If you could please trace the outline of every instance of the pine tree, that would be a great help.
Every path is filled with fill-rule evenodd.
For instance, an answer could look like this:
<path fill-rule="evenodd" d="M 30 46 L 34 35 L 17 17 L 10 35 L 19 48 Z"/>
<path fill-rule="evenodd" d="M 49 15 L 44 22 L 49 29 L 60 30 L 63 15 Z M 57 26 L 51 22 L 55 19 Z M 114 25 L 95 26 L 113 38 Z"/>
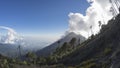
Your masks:
<path fill-rule="evenodd" d="M 23 56 L 21 54 L 21 45 L 18 46 L 18 51 L 19 57 Z"/>
<path fill-rule="evenodd" d="M 91 34 L 93 34 L 93 29 L 92 31 L 93 26 L 92 25 L 90 26 Z"/>
<path fill-rule="evenodd" d="M 75 48 L 75 46 L 76 38 L 72 38 L 70 42 L 69 42 L 72 47 Z"/>
<path fill-rule="evenodd" d="M 102 24 L 101 21 L 98 21 L 99 26 L 99 30 Z"/>

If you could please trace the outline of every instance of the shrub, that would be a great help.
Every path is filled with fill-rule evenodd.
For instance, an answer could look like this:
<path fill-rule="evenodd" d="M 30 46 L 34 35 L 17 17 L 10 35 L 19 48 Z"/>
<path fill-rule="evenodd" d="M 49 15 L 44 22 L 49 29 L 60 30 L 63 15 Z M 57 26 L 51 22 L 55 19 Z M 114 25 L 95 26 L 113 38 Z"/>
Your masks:
<path fill-rule="evenodd" d="M 110 54 L 112 50 L 111 48 L 105 48 L 104 53 L 106 55 Z"/>
<path fill-rule="evenodd" d="M 23 65 L 27 65 L 27 62 L 25 61 L 23 61 Z"/>
<path fill-rule="evenodd" d="M 75 67 L 77 68 L 96 68 L 97 66 L 97 64 L 96 64 L 94 59 L 89 59 L 91 60 L 84 61 L 79 65 Z"/>

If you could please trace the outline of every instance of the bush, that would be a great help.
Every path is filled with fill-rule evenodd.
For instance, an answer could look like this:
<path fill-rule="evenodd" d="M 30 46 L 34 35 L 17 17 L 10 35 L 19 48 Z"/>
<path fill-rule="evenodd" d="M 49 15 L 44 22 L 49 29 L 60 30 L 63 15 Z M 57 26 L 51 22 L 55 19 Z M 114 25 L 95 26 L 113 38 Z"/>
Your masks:
<path fill-rule="evenodd" d="M 62 64 L 58 64 L 60 65 L 56 65 L 56 68 L 67 68 Z"/>
<path fill-rule="evenodd" d="M 27 62 L 25 61 L 23 61 L 23 65 L 27 65 Z"/>
<path fill-rule="evenodd" d="M 91 60 L 84 61 L 79 65 L 75 67 L 77 68 L 96 68 L 97 66 L 97 64 L 96 64 L 94 59 L 89 59 Z"/>
<path fill-rule="evenodd" d="M 97 64 L 95 63 L 88 63 L 90 64 L 86 64 L 83 66 L 79 65 L 81 66 L 76 66 L 76 68 L 97 68 Z"/>
<path fill-rule="evenodd" d="M 105 48 L 104 53 L 106 55 L 110 54 L 112 50 L 111 48 Z"/>
<path fill-rule="evenodd" d="M 86 68 L 96 68 L 97 64 L 96 66 L 96 63 L 91 63 L 87 65 L 86 64 Z"/>

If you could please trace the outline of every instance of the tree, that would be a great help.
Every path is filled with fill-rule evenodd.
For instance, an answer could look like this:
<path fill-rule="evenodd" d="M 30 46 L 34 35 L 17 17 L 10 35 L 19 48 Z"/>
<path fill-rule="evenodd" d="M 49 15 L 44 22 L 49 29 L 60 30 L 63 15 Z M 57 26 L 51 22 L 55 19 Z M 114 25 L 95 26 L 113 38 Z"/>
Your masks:
<path fill-rule="evenodd" d="M 34 53 L 30 52 L 29 51 L 26 55 L 26 57 L 31 58 L 36 58 L 37 57 Z"/>
<path fill-rule="evenodd" d="M 117 13 L 113 7 L 112 8 L 111 6 L 110 11 L 114 17 L 118 14 L 115 13 Z"/>
<path fill-rule="evenodd" d="M 29 51 L 26 55 L 26 56 L 28 59 L 28 61 L 33 63 L 36 64 L 36 61 L 37 57 L 34 53 L 30 52 Z"/>
<path fill-rule="evenodd" d="M 62 46 L 55 49 L 57 50 L 52 54 L 55 55 L 61 56 L 63 53 L 67 53 L 66 52 L 69 47 L 68 43 L 66 42 L 64 42 Z"/>
<path fill-rule="evenodd" d="M 60 41 L 57 41 L 58 44 L 60 44 Z"/>
<path fill-rule="evenodd" d="M 90 26 L 91 34 L 93 34 L 93 32 L 92 27 L 93 29 L 92 25 Z"/>
<path fill-rule="evenodd" d="M 61 48 L 61 51 L 66 51 L 68 47 L 68 43 L 66 42 L 65 41 Z"/>
<path fill-rule="evenodd" d="M 79 37 L 78 41 L 78 45 L 79 45 L 81 41 Z"/>
<path fill-rule="evenodd" d="M 50 57 L 48 56 L 49 57 L 44 57 L 40 56 L 42 57 L 37 57 L 36 63 L 40 65 L 46 65 L 47 64 L 49 60 L 46 60 Z"/>
<path fill-rule="evenodd" d="M 119 14 L 120 12 L 120 6 L 119 8 Z"/>
<path fill-rule="evenodd" d="M 75 47 L 74 43 L 75 45 L 76 40 L 75 36 L 74 38 L 72 38 L 70 42 L 69 42 L 72 47 L 74 48 Z"/>
<path fill-rule="evenodd" d="M 102 24 L 101 21 L 98 21 L 99 25 L 99 30 Z"/>
<path fill-rule="evenodd" d="M 18 50 L 19 54 L 18 52 L 20 58 L 22 56 L 21 53 L 21 45 L 18 46 Z"/>

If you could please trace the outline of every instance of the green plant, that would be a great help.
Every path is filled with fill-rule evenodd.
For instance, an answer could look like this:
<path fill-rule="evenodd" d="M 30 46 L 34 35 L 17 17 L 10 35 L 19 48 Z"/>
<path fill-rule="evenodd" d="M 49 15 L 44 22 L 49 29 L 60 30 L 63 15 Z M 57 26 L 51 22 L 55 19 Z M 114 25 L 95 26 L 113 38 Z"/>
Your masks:
<path fill-rule="evenodd" d="M 110 48 L 105 48 L 104 53 L 105 55 L 109 55 L 107 54 L 111 53 L 112 49 Z"/>
<path fill-rule="evenodd" d="M 23 61 L 23 65 L 27 65 L 27 61 Z"/>

